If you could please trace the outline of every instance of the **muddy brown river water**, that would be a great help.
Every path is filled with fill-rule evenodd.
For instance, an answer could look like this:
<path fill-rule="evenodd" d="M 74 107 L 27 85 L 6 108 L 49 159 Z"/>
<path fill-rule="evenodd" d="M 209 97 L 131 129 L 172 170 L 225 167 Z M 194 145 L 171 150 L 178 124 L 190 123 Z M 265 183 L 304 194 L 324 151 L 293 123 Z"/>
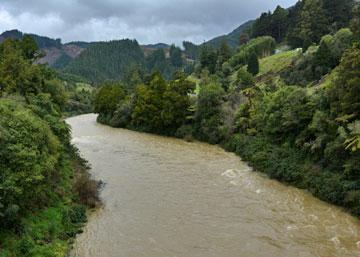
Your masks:
<path fill-rule="evenodd" d="M 111 128 L 96 123 L 96 115 L 90 114 L 67 119 L 73 130 L 73 142 L 92 166 L 92 174 L 106 183 L 101 195 L 104 202 L 104 207 L 92 215 L 82 234 L 78 236 L 71 255 L 75 257 L 313 257 L 360 257 L 360 222 L 338 208 L 322 202 L 304 191 L 283 185 L 254 171 L 235 154 L 226 152 L 218 147 L 202 143 L 191 143 L 176 139 Z"/>

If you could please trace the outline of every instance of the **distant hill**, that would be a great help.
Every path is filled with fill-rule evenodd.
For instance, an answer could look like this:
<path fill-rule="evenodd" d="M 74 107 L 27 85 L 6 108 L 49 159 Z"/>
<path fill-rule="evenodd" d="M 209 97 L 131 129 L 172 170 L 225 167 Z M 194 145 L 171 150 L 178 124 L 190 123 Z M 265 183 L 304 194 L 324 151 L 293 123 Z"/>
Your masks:
<path fill-rule="evenodd" d="M 204 43 L 205 45 L 209 45 L 215 48 L 219 48 L 224 40 L 228 43 L 230 47 L 235 48 L 239 45 L 240 36 L 244 33 L 253 25 L 254 21 L 255 20 L 251 20 L 244 23 L 238 27 L 230 33 L 229 34 L 220 36 L 210 40 Z"/>
<path fill-rule="evenodd" d="M 63 71 L 66 73 L 72 74 L 83 77 L 92 82 L 100 82 L 109 79 L 122 79 L 129 66 L 134 65 L 144 66 L 145 60 L 144 52 L 136 40 L 123 39 L 125 40 L 118 40 L 106 42 L 99 42 L 93 43 L 84 51 L 74 59 L 70 61 Z"/>
<path fill-rule="evenodd" d="M 40 48 L 57 47 L 61 47 L 61 39 L 53 39 L 48 37 L 36 35 L 37 34 L 25 34 L 18 30 L 12 30 L 4 32 L 0 36 L 0 42 L 1 42 L 8 38 L 17 39 L 21 39 L 25 36 L 23 35 L 31 35 L 37 43 L 39 47 Z"/>
<path fill-rule="evenodd" d="M 58 68 L 65 67 L 71 60 L 75 58 L 86 49 L 89 45 L 89 43 L 81 42 L 75 42 L 64 44 L 61 43 L 61 39 L 54 39 L 47 37 L 34 34 L 27 34 L 17 30 L 12 30 L 4 32 L 0 36 L 0 43 L 5 40 L 9 38 L 14 39 L 22 39 L 25 35 L 29 35 L 33 37 L 37 44 L 40 49 L 44 51 L 45 56 L 37 62 L 42 63 L 47 63 L 51 66 Z"/>
<path fill-rule="evenodd" d="M 144 48 L 157 49 L 163 49 L 170 48 L 170 45 L 163 43 L 156 43 L 158 44 L 153 44 L 143 45 Z"/>
<path fill-rule="evenodd" d="M 240 36 L 245 33 L 251 28 L 255 21 L 251 20 L 244 23 L 228 34 L 216 37 L 210 40 L 199 45 L 197 45 L 191 42 L 187 41 L 183 41 L 184 52 L 187 58 L 194 60 L 198 58 L 200 54 L 200 48 L 203 46 L 210 46 L 216 49 L 219 49 L 223 41 L 227 42 L 230 47 L 234 49 L 238 47 L 240 43 Z"/>
<path fill-rule="evenodd" d="M 71 42 L 63 44 L 60 39 L 54 39 L 47 37 L 34 34 L 27 34 L 32 36 L 45 55 L 38 63 L 47 63 L 51 66 L 59 70 L 64 74 L 72 75 L 83 78 L 85 81 L 94 82 L 100 82 L 107 79 L 122 79 L 129 68 L 134 65 L 148 71 L 152 71 L 161 67 L 171 67 L 168 70 L 160 69 L 168 78 L 177 69 L 182 67 L 172 67 L 170 61 L 170 45 L 163 43 L 139 45 L 137 41 L 128 39 L 105 42 L 92 42 L 90 43 L 81 41 Z M 230 33 L 213 39 L 203 44 L 218 48 L 225 39 L 232 48 L 238 47 L 240 35 L 246 31 L 254 22 L 250 21 L 243 24 Z M 197 57 L 199 46 L 188 42 L 191 50 L 188 54 L 187 50 L 183 52 L 184 66 L 193 63 Z M 6 39 L 10 38 L 15 39 L 22 39 L 26 34 L 18 30 L 11 30 L 5 32 L 0 35 L 0 43 Z M 150 66 L 151 63 L 156 63 L 155 68 Z M 160 53 L 162 49 L 164 53 Z"/>
<path fill-rule="evenodd" d="M 160 43 L 156 44 L 152 44 L 142 45 L 141 48 L 143 49 L 145 56 L 148 56 L 152 54 L 157 50 L 162 49 L 164 50 L 166 55 L 168 56 L 169 54 L 170 45 L 163 43 Z"/>

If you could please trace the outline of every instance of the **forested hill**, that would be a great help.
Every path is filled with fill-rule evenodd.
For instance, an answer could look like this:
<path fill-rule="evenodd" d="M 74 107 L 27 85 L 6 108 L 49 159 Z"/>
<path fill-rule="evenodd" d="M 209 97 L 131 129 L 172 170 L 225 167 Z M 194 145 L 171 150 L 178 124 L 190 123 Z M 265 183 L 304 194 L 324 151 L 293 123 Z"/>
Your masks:
<path fill-rule="evenodd" d="M 68 65 L 64 70 L 65 72 L 81 76 L 91 81 L 102 81 L 109 79 L 119 80 L 123 79 L 123 75 L 130 64 L 139 66 L 143 66 L 145 62 L 144 54 L 136 40 L 121 40 L 119 41 L 102 42 L 94 43 L 85 51 Z"/>
<path fill-rule="evenodd" d="M 251 20 L 244 23 L 238 27 L 230 33 L 229 34 L 217 37 L 206 42 L 202 45 L 208 45 L 214 48 L 220 48 L 222 43 L 225 41 L 231 48 L 235 48 L 239 46 L 241 36 L 247 34 L 249 30 L 250 31 L 252 26 L 254 22 L 255 21 Z"/>
<path fill-rule="evenodd" d="M 36 35 L 34 34 L 25 34 L 17 30 L 11 30 L 5 32 L 0 35 L 0 43 L 4 41 L 6 39 L 24 39 L 22 38 L 26 35 L 29 35 L 34 39 L 37 44 L 39 48 L 54 47 L 60 47 L 61 45 L 61 40 L 59 39 L 53 39 L 48 37 Z"/>

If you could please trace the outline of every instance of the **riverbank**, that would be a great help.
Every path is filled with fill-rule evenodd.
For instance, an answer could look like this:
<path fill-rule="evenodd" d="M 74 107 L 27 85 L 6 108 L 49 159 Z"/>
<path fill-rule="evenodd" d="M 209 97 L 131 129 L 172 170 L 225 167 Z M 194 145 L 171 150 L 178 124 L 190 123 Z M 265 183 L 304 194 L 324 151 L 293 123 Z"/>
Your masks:
<path fill-rule="evenodd" d="M 120 84 L 104 84 L 97 92 L 94 103 L 94 111 L 99 114 L 98 121 L 108 125 L 152 133 L 189 139 L 193 138 L 201 141 L 220 145 L 239 154 L 259 170 L 280 181 L 307 190 L 320 199 L 344 208 L 356 216 L 360 218 L 360 173 L 359 116 L 358 109 L 353 107 L 359 104 L 356 80 L 358 76 L 360 51 L 360 44 L 353 43 L 344 54 L 337 68 L 330 70 L 327 76 L 318 81 L 311 81 L 307 84 L 299 84 L 294 80 L 298 71 L 294 64 L 305 62 L 307 56 L 315 53 L 310 49 L 302 55 L 296 50 L 263 57 L 259 60 L 261 73 L 255 77 L 248 73 L 243 66 L 235 66 L 212 76 L 204 71 L 198 75 L 201 80 L 199 90 L 195 91 L 195 84 L 189 80 L 184 73 L 177 73 L 172 80 L 167 81 L 157 72 L 148 77 L 144 84 L 130 90 Z M 259 38 L 251 41 L 240 49 L 232 58 L 240 57 L 243 50 L 262 40 L 272 40 L 268 38 Z M 306 68 L 298 66 L 299 71 Z"/>
<path fill-rule="evenodd" d="M 360 205 L 356 191 L 356 181 L 351 182 L 341 175 L 325 170 L 319 165 L 311 161 L 301 152 L 297 149 L 288 145 L 278 145 L 263 137 L 237 134 L 232 137 L 223 147 L 227 150 L 234 152 L 240 156 L 258 171 L 266 173 L 271 178 L 296 187 L 302 189 L 306 190 L 316 197 L 326 202 L 337 205 L 342 207 L 356 217 L 360 218 Z M 354 192 L 351 194 L 351 188 L 354 188 Z"/>
<path fill-rule="evenodd" d="M 264 136 L 251 136 L 239 133 L 232 135 L 219 143 L 221 147 L 228 151 L 233 152 L 240 156 L 243 160 L 247 162 L 258 171 L 266 174 L 271 178 L 292 186 L 309 191 L 314 196 L 326 202 L 342 207 L 347 211 L 360 219 L 360 204 L 356 189 L 357 185 L 356 180 L 352 183 L 342 175 L 327 171 L 318 164 L 313 162 L 303 153 L 294 147 L 288 144 L 279 145 Z M 187 141 L 192 138 L 203 142 L 213 144 L 211 141 L 184 133 L 179 137 Z M 97 121 L 102 124 L 110 126 L 111 124 L 107 123 L 105 119 L 98 117 Z M 134 127 L 128 127 L 131 129 L 137 131 Z M 350 193 L 353 187 L 354 192 Z"/>

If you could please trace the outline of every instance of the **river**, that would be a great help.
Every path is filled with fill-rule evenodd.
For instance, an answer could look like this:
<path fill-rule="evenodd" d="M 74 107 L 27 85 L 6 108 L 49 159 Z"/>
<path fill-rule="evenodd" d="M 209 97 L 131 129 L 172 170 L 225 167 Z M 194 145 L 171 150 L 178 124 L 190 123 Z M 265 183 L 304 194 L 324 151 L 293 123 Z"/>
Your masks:
<path fill-rule="evenodd" d="M 81 153 L 91 164 L 94 177 L 106 183 L 101 195 L 105 206 L 92 215 L 82 234 L 77 237 L 72 254 L 75 257 L 311 257 L 360 257 L 360 221 L 340 209 L 319 200 L 304 191 L 284 185 L 254 171 L 235 154 L 226 152 L 219 147 L 197 142 L 192 143 L 181 140 L 108 127 L 96 123 L 96 115 L 90 114 L 67 119 L 73 130 L 73 143 L 80 149 Z"/>

